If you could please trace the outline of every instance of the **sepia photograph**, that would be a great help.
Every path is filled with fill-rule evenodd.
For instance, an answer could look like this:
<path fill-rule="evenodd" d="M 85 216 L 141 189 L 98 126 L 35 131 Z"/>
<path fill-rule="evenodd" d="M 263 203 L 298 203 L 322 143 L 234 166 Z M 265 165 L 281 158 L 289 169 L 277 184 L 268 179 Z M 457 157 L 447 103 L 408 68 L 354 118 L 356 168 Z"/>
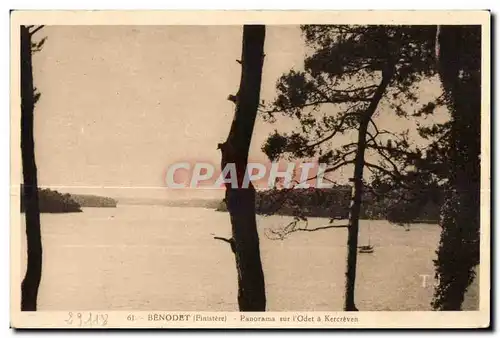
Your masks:
<path fill-rule="evenodd" d="M 387 327 L 427 327 L 486 327 L 490 325 L 490 13 L 486 11 L 464 12 L 315 12 L 303 13 L 229 12 L 181 13 L 45 12 L 13 11 L 11 18 L 11 322 L 16 327 L 291 327 L 328 328 Z"/>

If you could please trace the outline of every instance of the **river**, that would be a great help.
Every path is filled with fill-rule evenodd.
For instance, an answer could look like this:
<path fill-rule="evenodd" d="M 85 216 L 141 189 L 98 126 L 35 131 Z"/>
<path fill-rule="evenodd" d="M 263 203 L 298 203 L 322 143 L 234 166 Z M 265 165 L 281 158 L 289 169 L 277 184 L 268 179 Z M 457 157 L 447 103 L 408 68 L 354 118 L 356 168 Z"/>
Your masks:
<path fill-rule="evenodd" d="M 230 227 L 228 214 L 201 208 L 180 208 L 161 206 L 144 206 L 120 205 L 116 208 L 85 208 L 83 213 L 69 214 L 42 214 L 41 220 L 44 251 L 43 275 L 39 295 L 39 310 L 144 310 L 237 311 L 237 284 L 234 257 L 227 243 L 213 239 L 214 236 L 229 237 Z M 269 311 L 333 311 L 342 309 L 343 298 L 347 232 L 345 228 L 293 233 L 283 241 L 268 238 L 266 229 L 283 227 L 292 219 L 280 216 L 258 217 L 258 224 Z M 360 245 L 371 243 L 375 248 L 374 253 L 358 255 L 356 302 L 359 309 L 368 311 L 411 310 L 429 310 L 433 291 L 433 266 L 440 230 L 436 224 L 414 224 L 409 231 L 384 221 L 366 221 L 360 224 Z M 468 296 L 465 308 L 477 306 L 477 288 L 473 288 Z M 328 219 L 311 218 L 308 228 L 328 225 Z M 25 239 L 23 222 L 22 253 L 21 261 L 25 270 Z M 346 221 L 334 221 L 340 224 Z"/>

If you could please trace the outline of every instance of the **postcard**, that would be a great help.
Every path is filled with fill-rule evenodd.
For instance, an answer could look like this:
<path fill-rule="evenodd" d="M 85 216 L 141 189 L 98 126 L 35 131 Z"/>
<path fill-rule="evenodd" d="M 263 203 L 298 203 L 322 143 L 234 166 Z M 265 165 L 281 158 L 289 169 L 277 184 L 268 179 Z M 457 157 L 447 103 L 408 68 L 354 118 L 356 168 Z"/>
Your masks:
<path fill-rule="evenodd" d="M 16 328 L 310 328 L 486 328 L 490 326 L 490 53 L 490 11 L 11 11 L 11 327 Z"/>

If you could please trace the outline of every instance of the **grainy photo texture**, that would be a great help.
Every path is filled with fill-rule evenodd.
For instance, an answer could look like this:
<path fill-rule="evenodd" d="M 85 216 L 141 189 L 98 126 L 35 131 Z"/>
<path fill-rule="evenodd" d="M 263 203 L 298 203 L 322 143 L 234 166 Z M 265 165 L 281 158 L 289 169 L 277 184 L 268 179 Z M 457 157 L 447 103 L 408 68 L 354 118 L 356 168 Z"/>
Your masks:
<path fill-rule="evenodd" d="M 13 22 L 13 72 L 19 73 L 13 100 L 13 129 L 18 128 L 13 160 L 12 194 L 15 208 L 12 266 L 12 312 L 31 316 L 17 322 L 19 327 L 122 327 L 126 325 L 161 327 L 412 327 L 390 319 L 392 311 L 401 318 L 418 311 L 438 316 L 441 311 L 452 311 L 447 325 L 437 317 L 428 326 L 458 326 L 460 312 L 482 313 L 471 326 L 489 325 L 489 311 L 481 312 L 480 302 L 489 303 L 489 239 L 488 218 L 480 218 L 485 196 L 489 198 L 489 179 L 480 171 L 486 157 L 481 119 L 489 115 L 483 104 L 490 83 L 484 83 L 484 24 L 431 23 L 372 23 L 361 17 L 351 23 L 272 23 L 265 20 L 249 23 L 175 24 L 77 23 L 47 24 L 42 20 Z M 55 315 L 38 323 L 35 316 L 50 312 Z"/>

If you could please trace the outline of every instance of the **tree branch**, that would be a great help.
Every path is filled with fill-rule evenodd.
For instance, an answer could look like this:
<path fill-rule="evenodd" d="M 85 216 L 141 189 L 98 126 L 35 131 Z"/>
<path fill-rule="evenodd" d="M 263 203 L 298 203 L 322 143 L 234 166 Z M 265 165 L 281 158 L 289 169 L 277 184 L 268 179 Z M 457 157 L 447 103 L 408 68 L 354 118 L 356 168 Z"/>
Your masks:
<path fill-rule="evenodd" d="M 45 25 L 41 25 L 39 26 L 32 31 L 30 33 L 31 37 L 32 36 L 39 31 L 45 27 Z M 33 27 L 32 25 L 31 27 Z"/>
<path fill-rule="evenodd" d="M 342 92 L 346 92 L 348 93 L 353 92 L 362 91 L 370 89 L 375 89 L 379 86 L 377 85 L 370 85 L 368 86 L 360 87 L 352 89 L 340 89 L 336 90 L 334 89 L 330 90 L 333 92 L 337 92 L 341 93 Z"/>
<path fill-rule="evenodd" d="M 326 85 L 328 91 L 334 95 L 330 96 L 320 89 L 320 87 L 316 84 L 311 83 L 313 86 L 313 88 L 323 99 L 332 103 L 358 102 L 361 101 L 370 102 L 371 98 L 367 97 L 359 96 L 350 96 L 349 93 L 353 93 L 358 92 L 361 90 L 337 90 L 328 88 L 330 86 Z"/>
<path fill-rule="evenodd" d="M 230 244 L 232 243 L 232 239 L 230 239 L 222 237 L 214 236 L 214 239 L 220 240 L 226 242 Z"/>
<path fill-rule="evenodd" d="M 292 232 L 296 232 L 300 231 L 311 232 L 333 228 L 347 228 L 350 226 L 346 224 L 341 224 L 343 225 L 330 225 L 322 227 L 312 228 L 297 228 L 291 231 Z"/>
<path fill-rule="evenodd" d="M 293 233 L 302 231 L 305 232 L 312 232 L 329 229 L 336 228 L 348 228 L 348 225 L 344 224 L 340 225 L 330 225 L 321 227 L 313 228 L 306 228 L 308 227 L 300 228 L 296 227 L 298 221 L 293 221 L 282 229 L 278 230 L 269 229 L 269 233 L 275 236 L 274 238 L 269 236 L 266 232 L 266 237 L 272 240 L 284 240 L 288 236 Z"/>
<path fill-rule="evenodd" d="M 347 164 L 352 164 L 356 161 L 355 160 L 351 160 L 345 161 L 346 160 L 339 162 L 335 165 L 333 167 L 327 168 L 327 169 L 323 171 L 323 174 L 337 170 L 344 166 L 349 165 Z M 316 175 L 311 177 L 310 177 L 305 180 L 304 183 L 313 179 L 316 179 L 318 175 Z"/>
<path fill-rule="evenodd" d="M 369 121 L 373 126 L 375 130 L 376 134 L 375 133 L 375 137 L 379 135 L 379 130 L 372 117 L 371 118 L 370 116 Z"/>
<path fill-rule="evenodd" d="M 369 168 L 372 168 L 380 172 L 393 178 L 395 183 L 407 189 L 411 188 L 405 184 L 404 181 L 404 176 L 399 173 L 399 171 L 396 173 L 392 172 L 389 170 L 378 165 L 373 164 L 369 162 L 365 161 L 365 166 Z"/>
<path fill-rule="evenodd" d="M 227 238 L 215 236 L 213 238 L 217 240 L 220 240 L 229 244 L 233 253 L 237 253 L 236 252 L 235 242 L 233 238 Z"/>
<path fill-rule="evenodd" d="M 301 150 L 309 149 L 317 146 L 331 139 L 339 132 L 341 132 L 341 128 L 342 128 L 347 118 L 351 116 L 357 116 L 360 114 L 355 112 L 350 112 L 352 113 L 347 113 L 342 116 L 340 121 L 338 125 L 336 126 L 334 131 L 329 135 L 324 138 L 317 141 L 311 144 L 304 146 Z"/>

